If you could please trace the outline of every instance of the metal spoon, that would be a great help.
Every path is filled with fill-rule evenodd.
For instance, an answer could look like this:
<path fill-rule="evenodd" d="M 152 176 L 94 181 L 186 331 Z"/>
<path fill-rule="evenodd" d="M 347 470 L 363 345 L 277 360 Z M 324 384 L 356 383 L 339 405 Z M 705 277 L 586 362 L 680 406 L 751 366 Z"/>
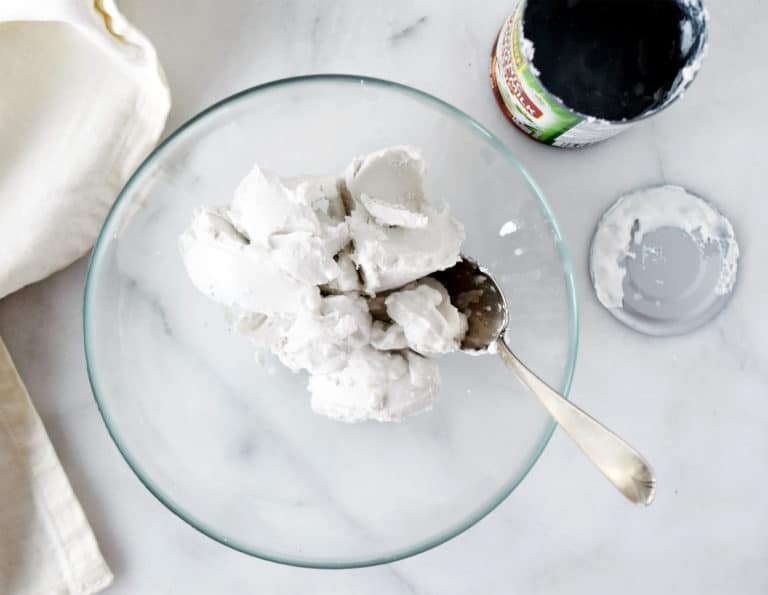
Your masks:
<path fill-rule="evenodd" d="M 465 257 L 449 269 L 431 275 L 445 285 L 454 305 L 468 317 L 469 328 L 461 349 L 471 351 L 496 349 L 504 362 L 537 397 L 544 407 L 602 473 L 632 502 L 648 505 L 653 501 L 655 493 L 655 477 L 652 469 L 645 459 L 627 443 L 585 412 L 566 399 L 543 381 L 516 357 L 504 340 L 504 335 L 509 322 L 508 307 L 504 296 L 495 280 L 474 261 Z"/>

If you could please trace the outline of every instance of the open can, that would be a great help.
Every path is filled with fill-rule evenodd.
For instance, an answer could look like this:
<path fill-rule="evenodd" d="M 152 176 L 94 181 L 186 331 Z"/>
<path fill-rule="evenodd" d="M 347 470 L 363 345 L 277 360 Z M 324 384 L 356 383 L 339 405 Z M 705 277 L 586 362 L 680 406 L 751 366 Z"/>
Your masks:
<path fill-rule="evenodd" d="M 706 50 L 708 16 L 700 0 L 658 0 L 634 7 L 645 10 L 649 4 L 657 7 L 665 4 L 669 9 L 664 15 L 678 22 L 666 23 L 667 31 L 676 36 L 672 41 L 676 53 L 674 61 L 663 61 L 668 83 L 647 92 L 648 104 L 641 104 L 642 111 L 595 110 L 590 113 L 589 102 L 568 100 L 567 93 L 556 93 L 545 84 L 548 78 L 540 69 L 562 69 L 560 76 L 566 90 L 588 89 L 568 82 L 567 77 L 583 85 L 584 77 L 566 66 L 571 52 L 564 39 L 573 31 L 573 23 L 558 24 L 558 9 L 567 17 L 569 11 L 586 6 L 595 15 L 602 15 L 613 6 L 631 18 L 632 1 L 624 5 L 625 0 L 517 0 L 512 13 L 502 26 L 493 49 L 491 65 L 491 84 L 500 108 L 516 127 L 538 141 L 558 147 L 580 147 L 607 139 L 666 108 L 679 98 L 694 79 Z M 609 21 L 601 22 L 599 18 L 580 36 L 591 48 L 598 47 L 600 34 L 604 32 L 615 44 L 616 32 Z M 590 76 L 602 76 L 607 85 L 613 80 L 609 72 L 600 73 L 600 60 L 611 61 L 611 53 L 603 48 L 598 56 L 585 56 L 578 64 L 591 64 Z M 537 46 L 543 42 L 549 45 L 549 54 L 557 59 L 548 63 L 562 66 L 549 67 L 545 60 L 536 62 Z M 664 44 L 651 20 L 646 22 L 649 26 L 644 42 Z M 628 90 L 642 89 L 645 82 L 640 75 Z M 526 16 L 531 17 L 529 27 L 536 36 L 533 41 L 526 30 Z M 647 48 L 633 47 L 628 50 L 647 55 Z M 613 72 L 627 72 L 616 62 Z M 534 16 L 545 25 L 534 27 Z M 552 34 L 545 29 L 552 23 Z M 662 46 L 660 52 L 668 52 Z"/>

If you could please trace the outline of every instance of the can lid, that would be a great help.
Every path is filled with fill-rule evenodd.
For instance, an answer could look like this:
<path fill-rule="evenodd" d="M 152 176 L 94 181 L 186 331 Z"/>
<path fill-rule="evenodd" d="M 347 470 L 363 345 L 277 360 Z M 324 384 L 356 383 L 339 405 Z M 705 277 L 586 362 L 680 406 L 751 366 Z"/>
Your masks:
<path fill-rule="evenodd" d="M 719 313 L 729 301 L 737 276 L 739 249 L 731 223 L 710 203 L 679 186 L 663 185 L 634 191 L 619 198 L 603 215 L 596 228 L 590 251 L 590 274 L 597 297 L 613 316 L 634 330 L 650 335 L 663 336 L 686 333 L 706 323 Z"/>

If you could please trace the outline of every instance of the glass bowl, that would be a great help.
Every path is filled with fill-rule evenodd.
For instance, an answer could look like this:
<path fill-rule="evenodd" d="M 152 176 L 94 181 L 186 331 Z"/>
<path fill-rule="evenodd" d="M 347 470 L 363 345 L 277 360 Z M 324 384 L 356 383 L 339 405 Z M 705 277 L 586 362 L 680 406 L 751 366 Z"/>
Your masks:
<path fill-rule="evenodd" d="M 105 223 L 92 255 L 85 292 L 84 335 L 89 377 L 101 414 L 119 450 L 145 486 L 175 514 L 213 539 L 253 556 L 298 566 L 336 568 L 374 565 L 416 554 L 454 537 L 486 515 L 517 487 L 535 463 L 554 430 L 553 421 L 496 357 L 453 354 L 439 360 L 444 384 L 434 410 L 394 424 L 343 424 L 311 413 L 305 375 L 292 373 L 276 362 L 257 363 L 247 340 L 230 332 L 222 308 L 199 293 L 186 276 L 177 247 L 177 238 L 189 223 L 195 206 L 225 204 L 254 162 L 283 174 L 339 172 L 356 155 L 394 144 L 420 146 L 427 163 L 427 191 L 446 200 L 467 231 L 464 252 L 489 268 L 503 287 L 510 306 L 509 344 L 539 375 L 567 395 L 577 351 L 577 313 L 570 260 L 553 215 L 536 183 L 499 139 L 467 115 L 433 96 L 399 84 L 358 76 L 322 75 L 281 80 L 249 89 L 213 105 L 177 130 L 148 157 L 124 187 Z M 502 237 L 498 230 L 512 220 L 518 230 Z"/>

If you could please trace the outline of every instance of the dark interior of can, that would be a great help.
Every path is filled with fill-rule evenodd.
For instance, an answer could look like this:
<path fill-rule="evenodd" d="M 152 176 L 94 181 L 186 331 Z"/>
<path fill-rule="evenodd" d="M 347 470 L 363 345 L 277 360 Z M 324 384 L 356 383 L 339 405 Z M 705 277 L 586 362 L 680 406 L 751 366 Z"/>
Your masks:
<path fill-rule="evenodd" d="M 533 64 L 544 87 L 572 110 L 581 114 L 612 121 L 631 120 L 666 104 L 684 82 L 682 71 L 684 66 L 693 62 L 704 49 L 706 34 L 706 23 L 703 9 L 699 1 L 655 0 L 527 0 L 523 22 L 524 36 L 534 44 Z"/>

